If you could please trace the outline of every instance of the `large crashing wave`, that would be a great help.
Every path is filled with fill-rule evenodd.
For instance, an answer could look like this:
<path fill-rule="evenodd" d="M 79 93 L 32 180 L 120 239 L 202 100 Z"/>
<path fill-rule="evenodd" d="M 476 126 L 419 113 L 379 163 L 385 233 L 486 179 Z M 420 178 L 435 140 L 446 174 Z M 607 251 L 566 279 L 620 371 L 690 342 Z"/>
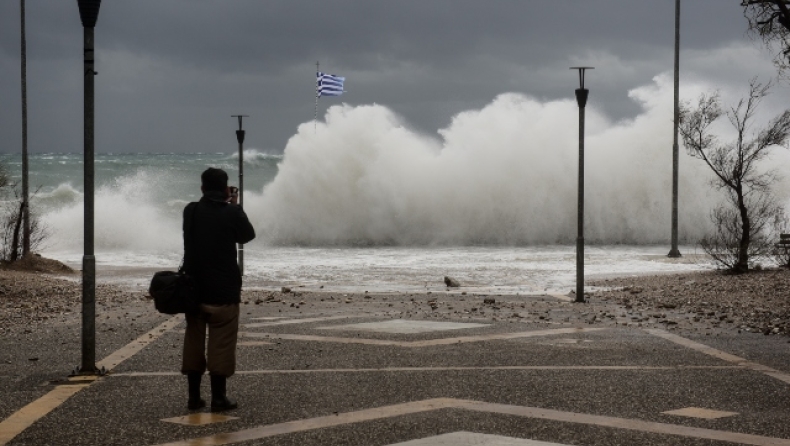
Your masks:
<path fill-rule="evenodd" d="M 276 245 L 532 245 L 575 243 L 577 215 L 578 111 L 575 100 L 542 101 L 520 94 L 503 94 L 481 109 L 460 113 L 436 137 L 415 132 L 388 108 L 377 105 L 330 107 L 323 123 L 303 123 L 287 145 L 278 170 L 273 169 L 271 155 L 248 149 L 243 153 L 249 180 L 252 172 L 274 181 L 245 191 L 244 205 L 259 235 L 251 246 Z M 587 110 L 585 236 L 587 243 L 668 244 L 671 229 L 672 85 L 669 76 L 658 76 L 654 83 L 628 93 L 643 109 L 634 119 L 613 123 L 595 107 L 598 100 L 593 90 Z M 187 170 L 147 166 L 123 175 L 96 190 L 96 246 L 100 250 L 181 254 L 181 210 L 198 183 L 204 165 L 201 160 Z M 679 217 L 681 242 L 694 243 L 712 228 L 708 216 L 719 195 L 709 186 L 710 174 L 701 161 L 689 157 L 681 147 Z M 81 193 L 67 184 L 40 198 L 49 210 L 42 218 L 52 234 L 47 249 L 75 253 L 82 249 L 83 219 Z M 790 151 L 777 149 L 772 162 L 786 173 L 790 164 Z M 693 98 L 710 86 L 684 83 L 682 97 Z M 786 200 L 790 186 L 787 176 L 776 186 L 781 198 Z M 216 167 L 232 168 L 239 160 L 235 154 Z"/>
<path fill-rule="evenodd" d="M 128 250 L 132 252 L 180 252 L 182 246 L 180 212 L 186 202 L 164 204 L 175 209 L 162 208 L 161 190 L 172 185 L 172 178 L 163 174 L 156 174 L 141 170 L 132 175 L 118 178 L 113 184 L 97 189 L 95 199 L 95 231 L 94 236 L 96 247 L 100 249 L 119 250 Z M 58 207 L 43 216 L 44 223 L 52 237 L 46 241 L 45 249 L 57 252 L 63 251 L 70 252 L 82 247 L 83 241 L 84 209 L 82 200 L 78 199 L 76 204 Z"/>
<path fill-rule="evenodd" d="M 329 107 L 324 122 L 303 124 L 289 141 L 276 179 L 247 208 L 265 239 L 274 244 L 385 244 L 408 245 L 443 244 L 539 244 L 574 243 L 577 232 L 578 109 L 574 100 L 543 102 L 521 94 L 502 94 L 480 110 L 459 113 L 436 139 L 414 132 L 387 108 L 377 105 Z M 593 93 L 586 112 L 585 240 L 592 243 L 667 243 L 671 227 L 672 85 L 668 76 L 658 76 L 653 85 L 632 90 L 629 96 L 641 105 L 643 112 L 634 119 L 612 124 L 596 107 Z M 714 200 L 705 166 L 680 151 L 680 233 L 685 242 L 695 242 L 710 228 L 708 215 Z M 683 91 L 693 96 L 703 88 L 690 87 Z"/>

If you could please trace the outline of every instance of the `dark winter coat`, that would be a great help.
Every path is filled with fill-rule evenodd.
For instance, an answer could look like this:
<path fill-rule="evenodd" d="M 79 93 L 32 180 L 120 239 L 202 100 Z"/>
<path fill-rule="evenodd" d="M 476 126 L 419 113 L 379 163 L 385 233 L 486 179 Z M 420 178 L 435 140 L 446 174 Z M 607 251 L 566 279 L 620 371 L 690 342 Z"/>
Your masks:
<path fill-rule="evenodd" d="M 241 285 L 241 274 L 237 261 L 237 243 L 244 244 L 255 238 L 255 232 L 244 211 L 240 206 L 225 202 L 224 194 L 216 192 L 206 192 L 199 202 L 191 202 L 185 208 L 183 214 L 183 229 L 185 254 L 184 263 L 186 272 L 195 279 L 200 302 L 213 305 L 236 304 L 240 303 Z"/>

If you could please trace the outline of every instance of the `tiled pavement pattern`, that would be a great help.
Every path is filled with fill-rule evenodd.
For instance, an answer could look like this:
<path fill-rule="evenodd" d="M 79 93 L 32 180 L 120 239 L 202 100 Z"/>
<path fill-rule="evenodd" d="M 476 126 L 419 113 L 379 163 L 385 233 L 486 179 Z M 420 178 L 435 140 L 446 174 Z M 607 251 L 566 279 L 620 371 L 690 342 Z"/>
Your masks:
<path fill-rule="evenodd" d="M 336 312 L 286 309 L 272 305 L 245 306 L 238 349 L 239 371 L 229 382 L 229 393 L 239 401 L 240 408 L 221 415 L 186 411 L 186 380 L 178 374 L 183 323 L 181 317 L 166 318 L 140 310 L 145 330 L 117 324 L 113 341 L 105 341 L 97 355 L 110 373 L 97 379 L 64 378 L 79 357 L 79 326 L 70 326 L 4 341 L 0 346 L 9 352 L 0 372 L 5 384 L 0 384 L 0 445 L 222 445 L 393 445 L 404 446 L 699 445 L 790 445 L 790 345 L 784 340 L 723 331 L 709 337 L 690 331 L 591 325 L 578 318 L 550 325 L 496 320 L 438 321 L 365 310 L 365 302 L 355 302 Z M 584 311 L 582 305 L 567 311 Z"/>
<path fill-rule="evenodd" d="M 478 434 L 470 432 L 457 432 L 455 433 L 445 434 L 396 444 L 391 446 L 561 446 L 556 443 L 549 443 L 523 439 L 482 434 Z"/>

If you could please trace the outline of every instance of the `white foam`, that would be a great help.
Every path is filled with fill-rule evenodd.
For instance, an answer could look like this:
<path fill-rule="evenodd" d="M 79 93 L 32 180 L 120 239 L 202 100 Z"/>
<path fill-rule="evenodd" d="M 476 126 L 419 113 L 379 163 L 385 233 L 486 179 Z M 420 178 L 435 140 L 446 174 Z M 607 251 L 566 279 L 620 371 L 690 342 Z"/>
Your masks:
<path fill-rule="evenodd" d="M 253 148 L 247 148 L 243 150 L 243 159 L 245 164 L 257 165 L 266 160 L 278 160 L 282 158 L 282 154 L 274 154 L 263 151 Z M 238 160 L 239 156 L 236 151 L 229 156 L 233 159 Z"/>
<path fill-rule="evenodd" d="M 246 172 L 259 185 L 245 192 L 245 207 L 259 237 L 246 247 L 247 283 L 263 287 L 289 284 L 357 290 L 410 290 L 443 289 L 443 275 L 455 276 L 470 288 L 519 292 L 569 290 L 574 282 L 576 225 L 577 107 L 574 101 L 543 101 L 513 93 L 499 96 L 482 109 L 461 113 L 436 137 L 415 133 L 389 109 L 378 105 L 329 107 L 324 122 L 303 124 L 288 143 L 272 183 L 250 174 L 274 175 L 272 160 Z M 670 226 L 672 94 L 670 77 L 658 76 L 653 84 L 631 90 L 630 95 L 644 110 L 632 120 L 613 123 L 596 109 L 593 97 L 587 112 L 585 231 L 588 275 L 700 270 L 710 266 L 657 261 L 667 253 Z M 196 198 L 203 163 L 218 160 L 233 166 L 233 156 L 211 157 L 188 164 L 177 156 L 163 158 L 156 169 L 143 167 L 99 188 L 96 198 L 96 252 L 100 265 L 135 266 L 176 265 L 182 255 L 181 210 L 186 201 Z M 710 228 L 708 213 L 716 199 L 708 182 L 710 175 L 702 162 L 681 153 L 680 235 L 692 245 Z M 53 234 L 44 254 L 77 263 L 82 253 L 83 210 L 81 201 L 51 210 L 43 218 Z M 711 89 L 706 84 L 685 82 L 682 95 L 691 98 Z M 777 150 L 770 160 L 786 172 L 790 163 L 789 151 Z M 790 191 L 786 174 L 777 190 Z M 259 151 L 252 149 L 243 156 L 262 159 Z M 70 186 L 63 186 L 66 194 L 78 193 Z"/>
<path fill-rule="evenodd" d="M 176 216 L 164 212 L 158 201 L 158 193 L 167 179 L 142 170 L 132 175 L 117 179 L 115 184 L 100 188 L 95 195 L 95 228 L 94 239 L 98 250 L 129 250 L 141 253 L 159 253 L 182 250 L 181 223 Z M 65 206 L 47 213 L 41 218 L 52 233 L 48 249 L 54 252 L 80 252 L 83 246 L 84 226 L 84 207 L 82 201 L 70 206 Z"/>
<path fill-rule="evenodd" d="M 288 142 L 277 177 L 265 189 L 260 200 L 248 199 L 248 211 L 267 241 L 278 244 L 350 244 L 403 245 L 538 244 L 573 243 L 576 236 L 578 144 L 578 110 L 575 101 L 542 101 L 519 94 L 502 94 L 484 108 L 461 113 L 435 138 L 413 132 L 391 110 L 379 105 L 329 107 L 324 122 L 303 124 Z M 630 96 L 644 108 L 635 119 L 613 124 L 592 105 L 587 110 L 587 128 L 585 180 L 585 236 L 588 242 L 642 244 L 665 242 L 669 236 L 671 210 L 672 84 L 668 76 L 658 76 L 654 84 L 631 91 Z M 709 212 L 716 198 L 707 183 L 710 175 L 703 163 L 681 153 L 680 233 L 685 240 L 695 242 L 710 228 Z M 686 97 L 707 89 L 703 84 L 685 87 Z"/>
<path fill-rule="evenodd" d="M 450 290 L 454 292 L 509 294 L 567 293 L 575 287 L 575 248 L 568 246 L 504 247 L 381 247 L 347 248 L 291 247 L 246 247 L 244 287 L 278 290 L 285 285 L 300 289 L 339 292 L 446 292 L 443 276 L 451 276 L 460 282 L 463 287 Z M 666 259 L 669 246 L 620 246 L 587 247 L 585 251 L 585 278 L 590 279 L 605 276 L 697 271 L 711 268 L 710 263 L 694 260 L 694 247 L 680 246 L 684 258 L 672 260 Z M 157 253 L 140 250 L 98 249 L 96 255 L 97 269 L 104 279 L 124 283 L 135 281 L 148 285 L 151 268 L 175 269 L 181 260 L 181 250 Z M 79 268 L 81 261 L 80 252 L 51 250 L 45 254 Z"/>

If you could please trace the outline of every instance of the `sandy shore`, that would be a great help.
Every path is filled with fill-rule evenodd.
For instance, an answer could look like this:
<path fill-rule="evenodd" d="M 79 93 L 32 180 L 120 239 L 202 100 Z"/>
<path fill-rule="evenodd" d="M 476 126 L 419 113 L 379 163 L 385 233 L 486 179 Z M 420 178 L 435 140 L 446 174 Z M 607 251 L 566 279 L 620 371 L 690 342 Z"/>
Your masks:
<path fill-rule="evenodd" d="M 553 324 L 570 323 L 639 326 L 696 330 L 736 330 L 777 335 L 790 335 L 790 270 L 757 271 L 740 277 L 708 272 L 625 277 L 590 280 L 587 285 L 597 290 L 588 296 L 589 304 L 577 305 L 551 297 L 485 294 L 465 291 L 463 287 L 440 292 L 358 293 L 304 291 L 298 288 L 290 292 L 257 290 L 244 290 L 242 298 L 244 305 L 287 305 L 290 310 L 304 308 L 305 313 L 341 313 L 349 310 L 384 313 L 399 317 L 430 318 L 453 320 L 505 320 Z M 31 330 L 42 324 L 78 322 L 80 317 L 81 285 L 79 273 L 49 273 L 0 270 L 0 332 Z M 138 312 L 155 311 L 144 287 L 101 283 L 101 279 L 96 291 L 97 313 L 133 309 Z"/>

